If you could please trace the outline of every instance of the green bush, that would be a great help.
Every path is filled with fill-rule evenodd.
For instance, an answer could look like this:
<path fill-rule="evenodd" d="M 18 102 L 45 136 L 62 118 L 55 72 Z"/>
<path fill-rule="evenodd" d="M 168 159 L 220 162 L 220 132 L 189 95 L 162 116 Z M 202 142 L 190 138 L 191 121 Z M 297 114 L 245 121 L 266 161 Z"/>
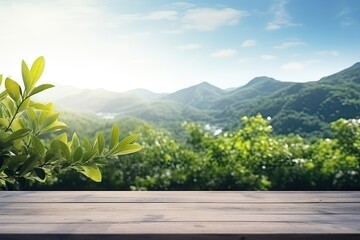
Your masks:
<path fill-rule="evenodd" d="M 85 188 L 89 190 L 360 190 L 360 120 L 346 120 L 340 119 L 332 124 L 332 139 L 318 139 L 313 143 L 297 135 L 281 136 L 273 134 L 272 128 L 268 120 L 258 116 L 242 118 L 240 126 L 236 131 L 219 132 L 198 123 L 189 123 L 184 124 L 186 139 L 180 138 L 164 130 L 140 121 L 130 120 L 124 124 L 127 128 L 131 126 L 127 131 L 141 132 L 142 136 L 140 144 L 144 147 L 141 152 L 115 159 L 103 168 L 104 181 L 99 184 L 93 184 L 82 176 L 67 172 L 60 175 L 47 186 L 40 184 L 33 186 L 33 189 L 81 190 Z M 102 124 L 98 124 L 98 128 L 105 129 Z"/>
<path fill-rule="evenodd" d="M 103 179 L 99 168 L 106 164 L 108 159 L 136 152 L 142 148 L 134 142 L 139 135 L 133 133 L 119 141 L 119 125 L 114 125 L 112 129 L 109 144 L 106 144 L 103 134 L 99 131 L 93 143 L 85 138 L 81 141 L 75 132 L 70 139 L 66 133 L 60 134 L 58 132 L 67 128 L 66 124 L 58 120 L 60 114 L 54 111 L 54 107 L 52 103 L 45 104 L 32 101 L 32 96 L 55 86 L 48 84 L 36 85 L 44 70 L 45 62 L 43 57 L 38 57 L 30 69 L 23 60 L 22 67 L 23 88 L 17 82 L 8 77 L 4 80 L 5 89 L 0 94 L 0 188 L 6 190 L 17 189 L 23 189 L 28 181 L 37 181 L 44 182 L 47 177 L 65 170 L 73 169 L 98 183 Z M 48 141 L 44 141 L 44 136 L 52 136 L 55 132 L 59 134 Z M 0 87 L 4 76 L 0 75 Z"/>

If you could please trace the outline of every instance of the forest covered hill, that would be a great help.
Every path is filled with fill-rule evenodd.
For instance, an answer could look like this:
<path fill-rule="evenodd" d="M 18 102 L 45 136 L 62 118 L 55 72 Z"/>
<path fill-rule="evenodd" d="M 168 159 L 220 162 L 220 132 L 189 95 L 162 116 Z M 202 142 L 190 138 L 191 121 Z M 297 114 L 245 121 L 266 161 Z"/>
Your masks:
<path fill-rule="evenodd" d="M 55 97 L 55 104 L 61 109 L 76 112 L 83 112 L 109 114 L 115 118 L 134 117 L 164 126 L 185 121 L 192 121 L 212 124 L 225 129 L 233 129 L 239 126 L 241 116 L 255 115 L 259 113 L 266 117 L 271 117 L 275 132 L 281 134 L 297 133 L 305 135 L 321 133 L 326 136 L 329 127 L 329 123 L 340 118 L 360 118 L 360 62 L 350 67 L 332 75 L 322 78 L 318 81 L 302 83 L 284 82 L 265 76 L 254 78 L 245 85 L 228 91 L 224 90 L 205 82 L 169 94 L 152 92 L 144 89 L 138 89 L 121 93 L 108 91 L 103 89 L 95 90 L 74 90 L 75 94 L 66 95 L 62 98 Z M 59 91 L 55 96 L 61 95 Z"/>

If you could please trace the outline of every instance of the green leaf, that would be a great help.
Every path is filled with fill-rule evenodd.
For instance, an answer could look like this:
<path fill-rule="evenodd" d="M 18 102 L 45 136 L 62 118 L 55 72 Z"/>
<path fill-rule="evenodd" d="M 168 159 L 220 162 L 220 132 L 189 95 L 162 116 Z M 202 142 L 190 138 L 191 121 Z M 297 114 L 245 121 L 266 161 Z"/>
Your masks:
<path fill-rule="evenodd" d="M 40 56 L 42 57 L 37 58 L 34 62 L 31 68 L 31 74 L 33 79 L 32 82 L 32 88 L 35 85 L 41 76 L 44 70 L 45 64 L 45 62 L 44 57 Z"/>
<path fill-rule="evenodd" d="M 27 98 L 27 99 L 23 101 L 19 107 L 18 112 L 21 112 L 28 108 L 30 104 L 30 100 L 31 102 L 30 98 Z"/>
<path fill-rule="evenodd" d="M 38 103 L 32 102 L 31 101 L 30 106 L 36 108 L 34 109 L 42 110 L 50 112 L 53 112 L 53 105 L 50 103 L 45 105 L 45 104 Z"/>
<path fill-rule="evenodd" d="M 17 139 L 13 141 L 13 146 L 16 150 L 20 151 L 23 146 L 24 146 L 23 142 L 19 139 Z"/>
<path fill-rule="evenodd" d="M 9 124 L 9 120 L 5 118 L 0 118 L 0 127 L 2 127 L 6 128 Z"/>
<path fill-rule="evenodd" d="M 83 174 L 91 179 L 96 182 L 101 182 L 102 180 L 102 176 L 100 171 L 97 165 L 95 164 L 88 164 L 81 166 L 83 170 L 83 171 L 80 172 L 83 173 Z"/>
<path fill-rule="evenodd" d="M 22 165 L 20 169 L 20 177 L 22 177 L 33 169 L 37 161 L 38 160 L 36 155 L 31 155 Z"/>
<path fill-rule="evenodd" d="M 83 141 L 84 147 L 86 152 L 91 152 L 92 148 L 92 147 L 88 139 L 86 138 L 84 138 Z"/>
<path fill-rule="evenodd" d="M 4 91 L 0 93 L 0 101 L 6 98 L 8 94 L 6 90 L 4 90 Z"/>
<path fill-rule="evenodd" d="M 25 156 L 11 156 L 9 160 L 9 164 L 8 167 L 13 170 L 14 170 L 14 171 L 18 169 L 20 165 L 24 163 L 27 159 L 27 157 Z"/>
<path fill-rule="evenodd" d="M 2 103 L 5 108 L 2 109 L 5 111 L 6 111 L 8 116 L 13 116 L 16 112 L 16 106 L 15 102 L 11 99 L 10 98 L 6 98 L 4 99 L 3 99 L 1 103 Z"/>
<path fill-rule="evenodd" d="M 34 171 L 37 176 L 42 180 L 45 180 L 46 175 L 44 169 L 40 168 L 35 168 Z"/>
<path fill-rule="evenodd" d="M 10 133 L 6 133 L 3 129 L 0 129 L 0 143 L 4 143 L 5 139 L 10 135 Z"/>
<path fill-rule="evenodd" d="M 54 139 L 56 139 L 61 141 L 65 143 L 66 145 L 68 142 L 68 138 L 67 133 L 63 133 L 61 134 Z"/>
<path fill-rule="evenodd" d="M 118 147 L 121 149 L 121 147 L 123 147 L 127 146 L 127 145 L 132 143 L 137 139 L 139 135 L 137 134 L 132 134 L 126 137 L 120 142 Z"/>
<path fill-rule="evenodd" d="M 17 131 L 16 131 L 11 134 L 6 138 L 6 142 L 9 142 L 14 140 L 19 139 L 28 135 L 31 131 L 32 130 L 26 129 L 21 129 Z"/>
<path fill-rule="evenodd" d="M 74 133 L 72 137 L 71 143 L 71 147 L 73 151 L 78 147 L 80 146 L 80 142 L 78 137 L 76 133 Z"/>
<path fill-rule="evenodd" d="M 45 152 L 45 149 L 43 144 L 39 138 L 33 135 L 31 135 L 31 138 L 33 146 L 35 147 L 38 152 L 40 156 L 44 156 Z"/>
<path fill-rule="evenodd" d="M 103 152 L 105 144 L 105 140 L 103 135 L 100 131 L 97 136 L 98 150 L 100 155 Z"/>
<path fill-rule="evenodd" d="M 4 75 L 0 74 L 0 86 L 1 86 L 3 78 L 3 76 Z"/>
<path fill-rule="evenodd" d="M 6 78 L 5 83 L 5 87 L 8 94 L 14 101 L 14 102 L 19 103 L 21 100 L 21 88 L 19 84 L 9 78 Z"/>
<path fill-rule="evenodd" d="M 29 92 L 31 88 L 33 82 L 33 78 L 29 69 L 25 61 L 23 59 L 22 64 L 22 76 L 25 88 L 26 91 Z"/>
<path fill-rule="evenodd" d="M 63 142 L 59 140 L 56 139 L 52 141 L 50 145 L 50 148 L 54 150 L 59 150 L 61 151 L 61 155 L 67 159 L 69 159 L 71 154 L 69 149 L 67 145 Z"/>
<path fill-rule="evenodd" d="M 96 154 L 96 152 L 94 151 L 87 151 L 85 150 L 83 155 L 82 162 L 85 162 L 93 158 Z"/>
<path fill-rule="evenodd" d="M 69 127 L 65 124 L 61 122 L 57 122 L 55 125 L 55 123 L 50 126 L 43 129 L 42 129 L 41 133 L 44 134 L 44 133 L 53 132 L 61 130 L 68 128 Z"/>
<path fill-rule="evenodd" d="M 119 128 L 117 124 L 115 124 L 112 129 L 112 131 L 110 141 L 109 149 L 112 149 L 117 145 L 119 137 Z"/>
<path fill-rule="evenodd" d="M 47 117 L 49 117 L 52 113 L 53 115 L 53 112 L 42 110 L 44 111 L 36 111 L 41 114 L 37 114 L 39 115 L 38 120 L 39 123 L 43 123 Z"/>
<path fill-rule="evenodd" d="M 75 151 L 74 153 L 73 160 L 74 158 L 74 162 L 81 161 L 81 160 L 83 156 L 83 150 L 81 146 L 78 146 Z"/>
<path fill-rule="evenodd" d="M 43 84 L 41 85 L 40 85 L 36 87 L 32 90 L 28 96 L 29 96 L 29 97 L 41 92 L 47 89 L 52 88 L 55 86 L 51 84 Z"/>
<path fill-rule="evenodd" d="M 142 149 L 142 148 L 140 145 L 136 144 L 130 144 L 132 143 L 138 138 L 138 134 L 131 134 L 123 139 L 117 146 L 109 151 L 108 155 L 123 155 L 133 153 L 138 151 Z"/>
<path fill-rule="evenodd" d="M 36 132 L 38 128 L 38 124 L 37 117 L 36 113 L 33 108 L 28 108 L 26 111 L 26 116 L 27 114 L 29 121 L 30 119 L 31 126 L 34 132 Z"/>
<path fill-rule="evenodd" d="M 11 126 L 12 130 L 15 131 L 25 128 L 26 128 L 26 124 L 23 122 L 25 122 L 23 118 L 16 118 L 13 122 Z"/>
<path fill-rule="evenodd" d="M 130 144 L 118 150 L 118 147 L 117 150 L 114 154 L 117 155 L 124 155 L 134 153 L 139 151 L 143 148 L 138 144 Z"/>
<path fill-rule="evenodd" d="M 55 113 L 51 115 L 45 118 L 45 119 L 41 124 L 43 129 L 49 126 L 55 122 L 56 121 L 57 121 L 60 115 L 60 113 Z"/>

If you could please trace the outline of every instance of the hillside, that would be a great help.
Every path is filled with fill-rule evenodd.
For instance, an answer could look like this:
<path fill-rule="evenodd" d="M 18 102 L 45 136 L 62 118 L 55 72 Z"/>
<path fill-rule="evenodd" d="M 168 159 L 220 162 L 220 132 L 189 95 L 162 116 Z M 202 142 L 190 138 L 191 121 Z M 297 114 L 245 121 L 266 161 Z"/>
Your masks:
<path fill-rule="evenodd" d="M 356 64 L 344 70 L 314 82 L 303 83 L 283 82 L 265 76 L 255 78 L 245 85 L 230 91 L 223 90 L 205 82 L 168 94 L 159 94 L 143 89 L 138 89 L 126 92 L 120 93 L 103 90 L 84 90 L 71 96 L 67 96 L 56 102 L 57 106 L 73 111 L 84 111 L 98 113 L 109 113 L 116 117 L 134 117 L 165 126 L 174 123 L 179 123 L 185 120 L 210 123 L 226 129 L 238 128 L 240 116 L 253 115 L 260 113 L 264 116 L 272 118 L 272 124 L 276 132 L 281 134 L 294 133 L 300 133 L 306 135 L 322 131 L 326 133 L 329 128 L 329 123 L 340 118 L 360 118 L 360 62 Z"/>
<path fill-rule="evenodd" d="M 162 99 L 172 101 L 180 103 L 188 106 L 195 107 L 201 109 L 205 109 L 209 107 L 210 103 L 215 101 L 219 99 L 225 95 L 225 91 L 221 89 L 206 82 L 204 82 L 197 85 L 188 88 L 182 89 L 166 96 Z"/>
<path fill-rule="evenodd" d="M 230 114 L 228 113 L 229 109 L 225 109 L 223 113 L 229 115 L 235 112 L 240 116 L 246 114 L 252 115 L 258 113 L 263 115 L 272 117 L 272 123 L 276 131 L 281 134 L 294 133 L 312 133 L 315 131 L 325 131 L 329 129 L 328 123 L 340 118 L 360 118 L 360 64 L 358 63 L 340 72 L 323 78 L 319 81 L 315 82 L 293 84 L 277 92 L 265 97 L 263 97 L 246 105 L 239 104 L 232 107 Z"/>
<path fill-rule="evenodd" d="M 295 83 L 288 82 L 284 82 L 273 79 L 268 77 L 263 76 L 259 77 L 253 79 L 245 85 L 235 89 L 213 103 L 211 107 L 213 109 L 217 109 L 228 108 L 235 104 L 244 103 L 249 101 L 253 101 L 259 97 L 264 97 L 269 95 L 277 91 L 289 86 L 293 85 Z"/>

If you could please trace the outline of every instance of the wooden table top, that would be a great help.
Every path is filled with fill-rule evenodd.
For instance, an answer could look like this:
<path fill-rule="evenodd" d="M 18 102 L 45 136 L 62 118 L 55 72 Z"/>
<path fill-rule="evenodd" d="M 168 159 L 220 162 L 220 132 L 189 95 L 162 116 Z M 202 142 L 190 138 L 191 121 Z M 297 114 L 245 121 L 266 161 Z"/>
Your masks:
<path fill-rule="evenodd" d="M 22 192 L 0 192 L 0 239 L 180 239 L 232 239 L 236 240 L 281 239 L 360 239 L 360 192 L 195 192 L 78 192 L 50 191 L 42 192 L 24 191 Z"/>

